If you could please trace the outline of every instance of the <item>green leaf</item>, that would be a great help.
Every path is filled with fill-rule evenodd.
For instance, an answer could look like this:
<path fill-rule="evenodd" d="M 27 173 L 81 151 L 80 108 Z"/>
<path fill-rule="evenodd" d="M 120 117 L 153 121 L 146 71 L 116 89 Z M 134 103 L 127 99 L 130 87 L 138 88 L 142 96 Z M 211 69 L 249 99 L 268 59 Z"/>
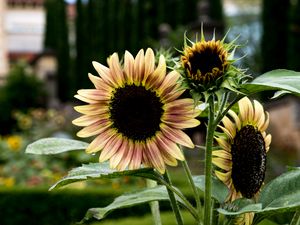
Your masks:
<path fill-rule="evenodd" d="M 97 163 L 83 164 L 82 166 L 75 168 L 70 171 L 69 171 L 68 175 L 63 178 L 54 184 L 50 189 L 50 190 L 58 188 L 74 182 L 82 181 L 90 179 L 109 178 L 109 179 L 114 178 L 116 178 L 124 176 L 131 176 L 142 177 L 151 179 L 156 180 L 156 177 L 160 175 L 151 168 L 144 168 L 136 170 L 130 170 L 118 171 L 110 168 L 108 161 L 103 163 Z"/>
<path fill-rule="evenodd" d="M 87 148 L 88 144 L 84 142 L 70 139 L 56 138 L 44 138 L 32 143 L 28 145 L 26 149 L 26 153 L 36 154 L 43 155 L 41 154 L 47 155 L 56 154 L 74 150 L 83 150 Z"/>
<path fill-rule="evenodd" d="M 157 187 L 144 189 L 143 190 L 135 192 L 122 195 L 116 198 L 115 199 L 112 203 L 107 206 L 103 208 L 92 208 L 88 210 L 82 222 L 89 219 L 94 218 L 100 220 L 102 219 L 110 213 L 115 210 L 118 209 L 130 207 L 141 204 L 149 202 L 156 201 L 169 200 L 169 197 L 166 189 L 165 186 L 155 186 Z"/>
<path fill-rule="evenodd" d="M 260 203 L 255 203 L 251 200 L 250 199 L 240 198 L 242 199 L 238 199 L 231 203 L 228 203 L 223 206 L 223 208 L 219 208 L 218 211 L 219 212 L 222 214 L 231 216 L 235 215 L 239 215 L 248 212 L 260 212 L 262 209 L 262 204 Z"/>
<path fill-rule="evenodd" d="M 295 169 L 285 173 L 278 177 L 273 180 L 265 186 L 260 194 L 259 201 L 262 205 L 264 211 L 272 211 L 276 210 L 276 212 L 289 210 L 300 206 L 300 169 Z"/>
<path fill-rule="evenodd" d="M 252 81 L 250 83 L 246 83 L 242 85 L 240 91 L 246 94 L 251 94 L 263 91 L 270 90 L 283 90 L 289 92 L 293 93 L 292 94 L 300 96 L 300 72 L 290 71 L 292 70 L 277 69 L 279 70 L 276 70 L 270 71 L 256 78 Z"/>
<path fill-rule="evenodd" d="M 212 197 L 218 201 L 219 203 L 223 203 L 226 199 L 229 193 L 227 186 L 222 183 L 221 181 L 214 177 L 212 179 Z M 194 179 L 195 184 L 201 191 L 205 192 L 205 176 L 203 175 L 199 175 L 201 176 L 193 176 L 193 181 Z"/>
<path fill-rule="evenodd" d="M 225 205 L 225 207 L 217 209 L 219 212 L 226 215 L 238 215 L 247 212 L 255 212 L 259 214 L 256 218 L 256 221 L 260 221 L 262 219 L 267 217 L 278 213 L 282 213 L 286 211 L 292 211 L 300 207 L 300 169 L 294 169 L 288 172 L 287 172 L 276 178 L 266 185 L 261 192 L 257 204 L 254 204 L 251 200 L 243 199 L 239 199 L 231 203 Z"/>

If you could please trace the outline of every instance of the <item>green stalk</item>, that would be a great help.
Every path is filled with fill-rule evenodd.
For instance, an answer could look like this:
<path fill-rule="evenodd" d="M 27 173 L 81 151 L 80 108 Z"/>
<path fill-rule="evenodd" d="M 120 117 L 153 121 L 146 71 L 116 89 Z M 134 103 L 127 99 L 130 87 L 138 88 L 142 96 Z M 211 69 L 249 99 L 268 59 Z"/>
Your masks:
<path fill-rule="evenodd" d="M 197 211 L 200 219 L 201 217 L 201 207 L 202 207 L 201 205 L 199 193 L 195 184 L 189 167 L 185 159 L 183 162 L 182 160 L 182 164 L 189 181 L 190 184 L 193 191 L 194 196 L 196 203 Z M 200 220 L 199 219 L 198 224 L 200 224 Z"/>
<path fill-rule="evenodd" d="M 215 126 L 214 117 L 214 101 L 212 97 L 208 98 L 208 103 L 210 107 L 208 118 L 208 123 L 206 139 L 206 143 L 205 162 L 205 188 L 204 209 L 204 224 L 207 225 L 211 225 L 211 210 L 212 204 L 211 197 L 211 193 L 212 185 L 211 187 L 212 171 L 212 150 L 214 133 L 216 125 Z"/>
<path fill-rule="evenodd" d="M 159 206 L 159 202 L 157 201 L 153 201 L 149 203 L 150 206 L 153 219 L 154 225 L 162 225 L 160 214 Z M 153 187 L 157 186 L 157 182 L 153 180 L 147 179 L 146 178 L 147 186 L 148 187 Z"/>
<path fill-rule="evenodd" d="M 290 224 L 291 225 L 299 225 L 300 223 L 300 209 L 298 209 L 295 213 Z"/>
<path fill-rule="evenodd" d="M 171 189 L 167 187 L 167 189 L 169 196 L 171 204 L 172 209 L 175 215 L 177 223 L 177 225 L 183 225 L 183 220 L 180 211 L 179 206 L 176 200 L 174 193 Z M 164 177 L 165 181 L 170 185 L 168 186 L 172 186 L 172 185 L 168 172 L 166 171 L 164 175 Z"/>

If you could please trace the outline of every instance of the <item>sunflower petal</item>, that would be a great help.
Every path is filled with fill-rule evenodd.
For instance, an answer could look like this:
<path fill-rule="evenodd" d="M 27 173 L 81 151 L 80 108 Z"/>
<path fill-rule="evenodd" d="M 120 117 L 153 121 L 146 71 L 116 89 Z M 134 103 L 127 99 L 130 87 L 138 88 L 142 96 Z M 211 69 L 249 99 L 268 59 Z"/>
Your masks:
<path fill-rule="evenodd" d="M 171 128 L 165 124 L 163 124 L 162 126 L 161 124 L 161 129 L 165 137 L 166 137 L 172 141 L 180 144 L 189 148 L 194 148 L 194 145 L 192 141 L 189 136 L 182 131 L 183 130 L 175 129 Z"/>

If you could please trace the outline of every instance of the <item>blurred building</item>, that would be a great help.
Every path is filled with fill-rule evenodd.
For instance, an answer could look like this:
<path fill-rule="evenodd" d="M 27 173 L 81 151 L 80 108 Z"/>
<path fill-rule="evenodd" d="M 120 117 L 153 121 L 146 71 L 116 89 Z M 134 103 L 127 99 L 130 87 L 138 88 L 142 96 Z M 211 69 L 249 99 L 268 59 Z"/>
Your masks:
<path fill-rule="evenodd" d="M 45 23 L 45 12 L 43 6 L 44 0 L 1 0 L 0 3 L 0 76 L 4 76 L 8 71 L 9 63 L 22 59 L 29 61 L 33 59 L 36 55 L 42 51 L 43 47 L 43 39 Z"/>

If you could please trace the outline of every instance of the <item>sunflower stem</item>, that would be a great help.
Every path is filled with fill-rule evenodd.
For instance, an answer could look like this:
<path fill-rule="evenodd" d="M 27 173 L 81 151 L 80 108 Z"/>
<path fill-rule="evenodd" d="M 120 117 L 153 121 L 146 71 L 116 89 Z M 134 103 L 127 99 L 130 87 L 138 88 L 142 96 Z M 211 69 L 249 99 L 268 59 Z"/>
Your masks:
<path fill-rule="evenodd" d="M 212 97 L 208 98 L 208 103 L 210 107 L 208 118 L 208 123 L 206 139 L 206 143 L 205 162 L 205 188 L 204 209 L 204 224 L 207 225 L 211 225 L 211 219 L 212 215 L 211 214 L 212 210 L 211 209 L 212 205 L 211 196 L 211 192 L 212 186 L 211 188 L 212 170 L 212 154 L 213 140 L 215 128 L 216 128 L 214 114 L 214 101 Z"/>
<path fill-rule="evenodd" d="M 150 206 L 153 219 L 154 225 L 162 225 L 160 214 L 159 206 L 159 202 L 158 201 L 154 201 L 149 203 Z M 147 186 L 148 187 L 153 187 L 157 186 L 157 182 L 153 180 L 147 179 L 146 178 Z"/>
<path fill-rule="evenodd" d="M 166 169 L 166 171 L 164 175 L 164 179 L 169 185 L 169 187 L 167 187 L 168 194 L 170 199 L 172 209 L 175 215 L 177 223 L 177 225 L 183 225 L 183 221 L 182 216 L 180 212 L 179 206 L 176 200 L 173 190 L 170 189 L 171 186 L 172 188 L 172 184 L 168 173 Z"/>
<path fill-rule="evenodd" d="M 295 213 L 290 224 L 291 225 L 299 225 L 300 223 L 300 209 L 298 209 Z"/>
<path fill-rule="evenodd" d="M 201 219 L 201 211 L 202 205 L 201 205 L 199 193 L 195 184 L 192 176 L 191 171 L 185 159 L 183 162 L 182 160 L 182 164 L 189 181 L 190 184 L 194 194 L 194 199 L 195 197 L 197 211 L 198 213 L 199 219 Z M 200 221 L 197 223 L 200 224 Z"/>

